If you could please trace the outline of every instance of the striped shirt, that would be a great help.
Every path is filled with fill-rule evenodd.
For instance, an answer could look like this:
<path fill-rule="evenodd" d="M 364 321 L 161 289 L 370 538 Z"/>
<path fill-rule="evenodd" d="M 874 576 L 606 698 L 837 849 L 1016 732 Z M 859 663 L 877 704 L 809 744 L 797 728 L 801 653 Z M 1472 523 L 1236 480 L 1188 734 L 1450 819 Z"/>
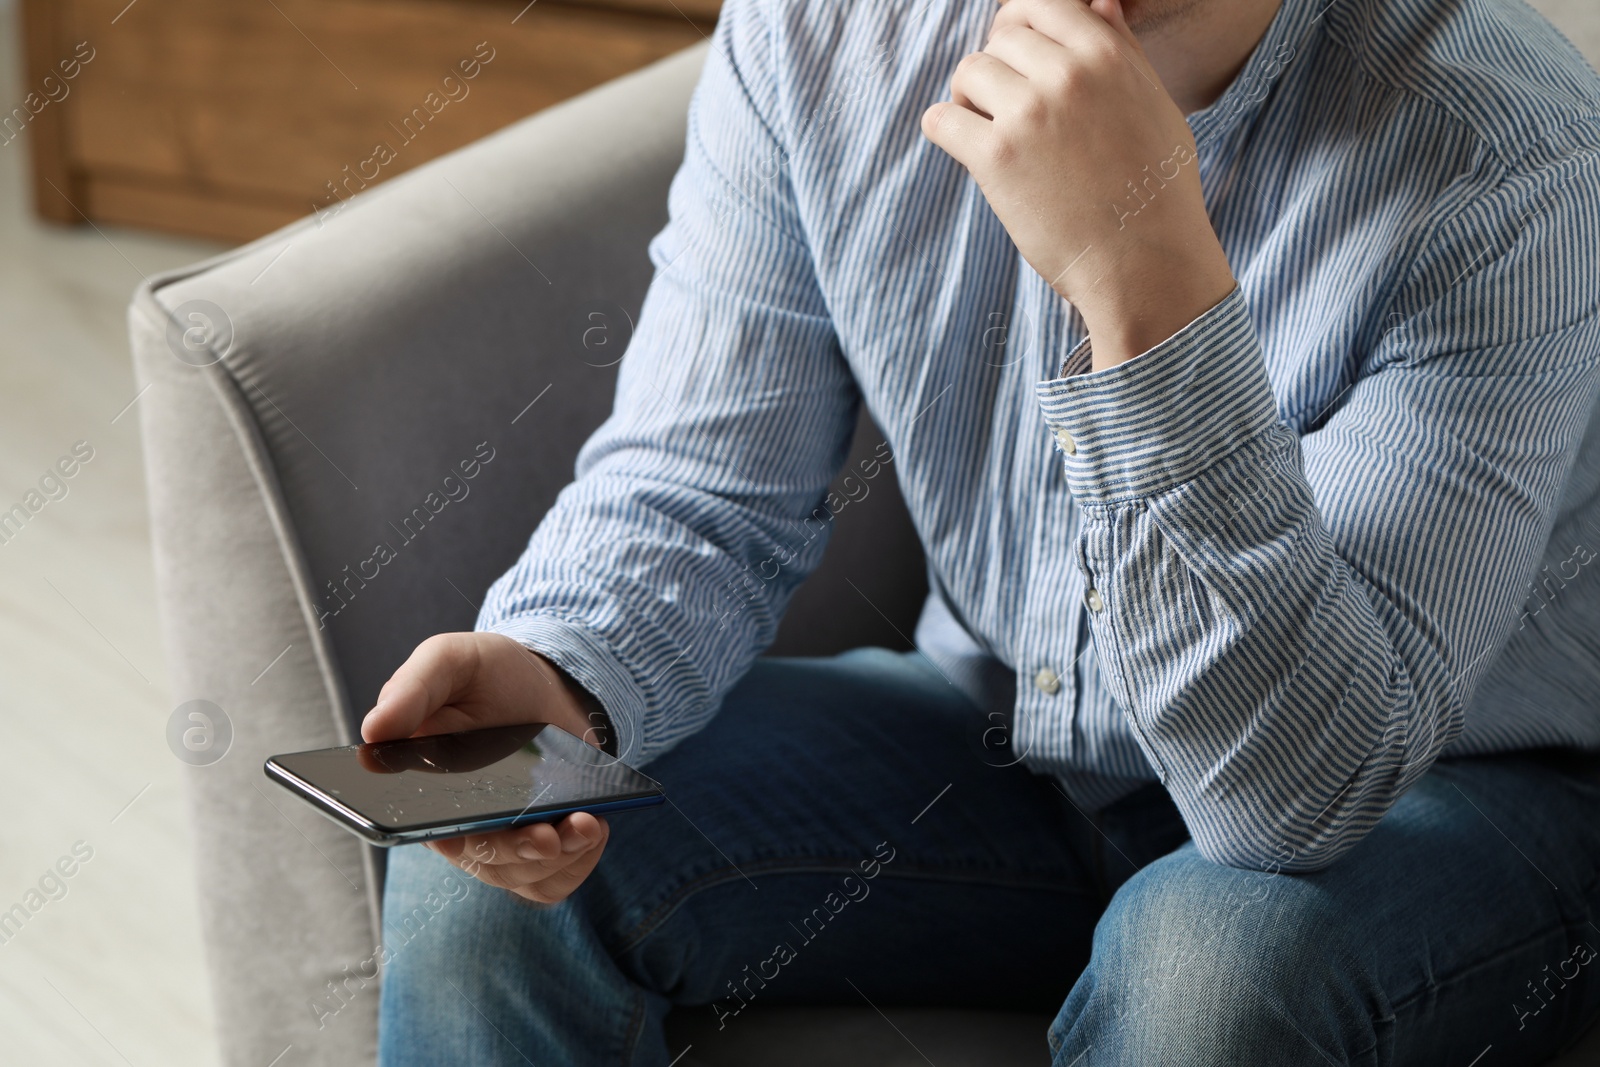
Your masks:
<path fill-rule="evenodd" d="M 965 0 L 848 3 L 730 0 L 690 106 L 686 157 L 669 190 L 670 222 L 649 245 L 656 273 L 620 373 L 614 412 L 580 452 L 576 474 L 514 568 L 494 585 L 478 622 L 545 654 L 598 696 L 615 722 L 622 758 L 643 763 L 694 733 L 773 636 L 791 592 L 818 564 L 858 403 L 864 402 L 887 438 L 877 457 L 897 477 L 928 558 L 932 592 L 915 635 L 922 652 L 986 711 L 1008 719 L 1012 752 L 1088 809 L 1158 779 L 1175 800 L 1202 855 L 1235 867 L 1318 870 L 1356 842 L 1435 758 L 1546 745 L 1600 747 L 1600 427 L 1590 427 L 1600 385 L 1600 78 L 1546 21 L 1517 0 L 1286 0 L 1237 77 L 1213 104 L 1189 116 L 1197 157 L 1151 164 L 1197 166 L 1207 209 L 1239 285 L 1223 300 L 1156 347 L 1116 367 L 1092 372 L 1082 320 L 1022 259 L 969 174 L 919 133 L 920 112 L 946 95 L 957 60 L 982 47 L 995 5 Z M 1136 206 L 1160 191 L 1143 171 L 1110 210 L 1137 227 Z"/>

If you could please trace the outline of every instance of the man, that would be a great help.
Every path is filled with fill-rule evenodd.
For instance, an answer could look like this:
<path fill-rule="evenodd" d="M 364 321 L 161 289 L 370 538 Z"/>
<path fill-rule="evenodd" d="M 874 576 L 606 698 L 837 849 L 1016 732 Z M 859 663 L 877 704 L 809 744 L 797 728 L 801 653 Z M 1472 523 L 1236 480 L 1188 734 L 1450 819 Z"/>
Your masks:
<path fill-rule="evenodd" d="M 1542 1062 L 1597 1012 L 1600 884 L 1600 431 L 1591 431 L 1600 377 L 1600 79 L 1541 18 L 1505 0 L 1037 0 L 856 4 L 734 0 L 725 7 L 690 114 L 687 150 L 611 418 L 584 447 L 576 477 L 486 602 L 477 633 L 431 638 L 394 674 L 363 726 L 368 740 L 534 719 L 557 724 L 651 770 L 674 803 L 660 809 L 396 852 L 386 907 L 405 914 L 460 866 L 489 885 L 442 910 L 386 971 L 379 1042 L 384 1063 L 668 1064 L 662 1021 L 675 1004 L 739 1027 L 745 1007 L 787 1001 L 1043 1006 L 1059 1011 L 1047 1037 L 1055 1064 L 1445 1064 Z M 821 558 L 826 498 L 861 401 L 872 411 L 928 558 L 932 591 L 910 654 L 863 649 L 828 660 L 759 660 L 793 591 Z M 1001 731 L 1005 757 L 969 743 L 975 727 Z"/>

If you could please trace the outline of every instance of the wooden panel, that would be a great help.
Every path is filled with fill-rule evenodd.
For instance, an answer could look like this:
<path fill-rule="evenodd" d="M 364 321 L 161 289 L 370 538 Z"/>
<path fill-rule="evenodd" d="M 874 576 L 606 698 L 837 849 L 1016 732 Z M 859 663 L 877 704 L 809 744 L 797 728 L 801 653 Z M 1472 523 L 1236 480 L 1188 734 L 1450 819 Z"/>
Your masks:
<path fill-rule="evenodd" d="M 73 62 L 72 44 L 63 44 L 53 13 L 52 0 L 24 0 L 24 16 L 27 92 L 48 101 L 37 114 L 32 114 L 22 136 L 30 140 L 35 208 L 40 215 L 56 221 L 75 222 L 82 219 L 73 205 L 79 197 L 66 156 L 65 105 L 72 97 L 75 79 L 63 82 L 60 64 Z M 45 84 L 48 77 L 53 84 L 65 84 L 65 94 L 59 102 L 51 100 L 51 95 L 61 95 L 62 89 L 52 89 Z M 25 96 L 22 107 L 28 110 Z"/>
<path fill-rule="evenodd" d="M 96 58 L 84 66 L 65 105 L 45 109 L 55 123 L 34 132 L 36 185 L 51 181 L 65 193 L 39 197 L 40 213 L 68 221 L 80 217 L 67 198 L 94 218 L 244 240 L 457 148 L 551 104 L 703 40 L 713 30 L 718 0 L 264 0 L 25 0 L 31 63 L 54 63 L 62 42 L 90 41 Z"/>
<path fill-rule="evenodd" d="M 703 22 L 709 25 L 715 23 L 721 7 L 721 0 L 552 0 L 557 5 L 566 4 L 615 8 L 621 10 L 649 13 L 664 16 L 678 16 Z"/>
<path fill-rule="evenodd" d="M 99 221 L 149 228 L 224 241 L 244 241 L 271 232 L 308 213 L 302 205 L 289 201 L 255 200 L 227 190 L 216 192 L 168 182 L 152 182 L 91 172 L 82 182 L 79 204 L 87 215 Z"/>
<path fill-rule="evenodd" d="M 606 10 L 536 5 L 514 24 L 516 2 L 472 4 L 383 0 L 276 0 L 276 4 L 166 0 L 130 9 L 82 79 L 69 152 L 85 168 L 133 171 L 304 199 L 306 205 L 331 199 L 330 185 L 391 176 L 559 100 L 698 41 L 702 30 L 684 19 L 626 15 Z M 69 0 L 72 32 L 87 36 L 89 25 L 108 22 L 126 0 Z"/>

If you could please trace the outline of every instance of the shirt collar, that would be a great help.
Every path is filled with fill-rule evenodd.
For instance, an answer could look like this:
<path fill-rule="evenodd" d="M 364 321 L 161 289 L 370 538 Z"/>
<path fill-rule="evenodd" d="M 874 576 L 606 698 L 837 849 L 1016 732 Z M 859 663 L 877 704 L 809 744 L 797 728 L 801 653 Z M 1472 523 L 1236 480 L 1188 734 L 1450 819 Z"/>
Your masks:
<path fill-rule="evenodd" d="M 1214 102 L 1186 117 L 1199 147 L 1226 136 L 1232 131 L 1247 125 L 1260 110 L 1289 66 L 1301 58 L 1306 38 L 1323 14 L 1336 0 L 1281 0 L 1280 6 L 1257 45 L 1235 78 Z"/>

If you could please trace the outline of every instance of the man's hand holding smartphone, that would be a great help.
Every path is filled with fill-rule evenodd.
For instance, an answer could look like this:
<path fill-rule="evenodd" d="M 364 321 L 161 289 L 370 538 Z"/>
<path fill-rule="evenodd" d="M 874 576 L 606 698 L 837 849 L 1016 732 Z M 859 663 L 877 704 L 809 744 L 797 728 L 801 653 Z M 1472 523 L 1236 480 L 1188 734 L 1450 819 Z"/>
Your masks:
<path fill-rule="evenodd" d="M 505 635 L 483 632 L 437 634 L 421 643 L 385 684 L 362 724 L 362 738 L 369 742 L 534 722 L 549 723 L 604 749 L 610 725 L 596 701 L 549 662 Z M 511 830 L 426 842 L 427 846 L 479 880 L 537 903 L 556 903 L 570 895 L 596 867 L 610 835 L 607 819 L 580 811 L 554 823 L 538 823 Z"/>

